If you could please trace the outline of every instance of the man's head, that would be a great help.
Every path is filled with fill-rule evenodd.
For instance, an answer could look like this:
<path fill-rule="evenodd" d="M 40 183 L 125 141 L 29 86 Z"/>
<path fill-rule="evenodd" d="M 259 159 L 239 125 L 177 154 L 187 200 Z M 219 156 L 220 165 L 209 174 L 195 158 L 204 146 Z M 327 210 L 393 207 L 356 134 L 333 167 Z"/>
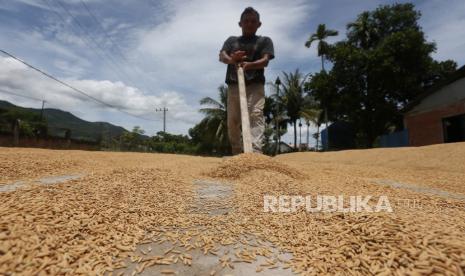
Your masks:
<path fill-rule="evenodd" d="M 254 35 L 259 27 L 261 26 L 260 17 L 259 13 L 253 8 L 252 7 L 248 7 L 242 12 L 240 20 L 239 25 L 242 29 L 242 32 L 243 36 L 250 36 Z"/>

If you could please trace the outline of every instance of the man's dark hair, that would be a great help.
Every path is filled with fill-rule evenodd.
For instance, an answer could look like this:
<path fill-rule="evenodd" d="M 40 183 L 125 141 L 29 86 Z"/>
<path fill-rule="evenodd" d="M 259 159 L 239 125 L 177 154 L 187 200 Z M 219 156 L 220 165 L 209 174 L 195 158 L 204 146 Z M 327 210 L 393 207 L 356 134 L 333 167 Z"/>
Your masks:
<path fill-rule="evenodd" d="M 247 7 L 242 13 L 240 19 L 241 21 L 246 14 L 250 14 L 251 13 L 256 15 L 259 22 L 260 20 L 260 16 L 258 12 L 259 11 L 257 11 L 252 7 Z"/>

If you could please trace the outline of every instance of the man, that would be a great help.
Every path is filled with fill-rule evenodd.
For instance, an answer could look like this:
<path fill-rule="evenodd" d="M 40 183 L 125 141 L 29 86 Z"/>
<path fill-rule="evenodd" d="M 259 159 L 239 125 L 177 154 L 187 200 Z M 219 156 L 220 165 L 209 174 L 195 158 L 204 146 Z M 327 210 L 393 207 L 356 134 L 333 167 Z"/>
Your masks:
<path fill-rule="evenodd" d="M 227 64 L 226 81 L 228 85 L 227 110 L 228 117 L 227 119 L 229 139 L 232 147 L 232 152 L 234 155 L 242 152 L 241 131 L 241 117 L 237 76 L 237 66 L 241 66 L 244 70 L 248 108 L 250 119 L 252 142 L 254 152 L 262 153 L 263 140 L 265 125 L 263 111 L 265 100 L 264 83 L 265 85 L 264 69 L 268 64 L 269 60 L 274 59 L 274 50 L 272 41 L 269 37 L 256 35 L 257 30 L 261 25 L 259 13 L 251 7 L 247 7 L 241 15 L 239 25 L 242 29 L 242 36 L 231 36 L 225 41 L 220 53 L 220 61 Z"/>

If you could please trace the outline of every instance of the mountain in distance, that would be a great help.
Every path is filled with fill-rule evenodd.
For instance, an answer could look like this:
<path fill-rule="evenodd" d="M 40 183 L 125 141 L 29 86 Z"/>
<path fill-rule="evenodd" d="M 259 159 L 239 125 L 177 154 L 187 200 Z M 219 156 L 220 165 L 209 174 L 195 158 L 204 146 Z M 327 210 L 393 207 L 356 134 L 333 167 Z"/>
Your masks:
<path fill-rule="evenodd" d="M 71 129 L 71 138 L 75 139 L 91 141 L 99 141 L 102 137 L 105 139 L 118 137 L 127 130 L 120 126 L 117 126 L 107 122 L 90 122 L 81 119 L 69 112 L 51 108 L 44 108 L 44 118 L 46 119 L 48 128 L 48 134 L 52 136 L 58 136 L 63 137 L 66 130 Z M 14 108 L 23 111 L 31 112 L 40 114 L 41 109 L 20 107 L 6 101 L 0 100 L 0 109 L 10 109 Z M 145 134 L 143 138 L 148 138 Z"/>

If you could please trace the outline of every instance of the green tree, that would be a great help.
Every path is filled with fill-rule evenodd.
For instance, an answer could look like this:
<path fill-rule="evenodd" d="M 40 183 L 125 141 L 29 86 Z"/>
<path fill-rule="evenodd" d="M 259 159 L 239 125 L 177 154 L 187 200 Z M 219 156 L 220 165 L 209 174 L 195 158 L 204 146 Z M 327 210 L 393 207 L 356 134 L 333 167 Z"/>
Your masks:
<path fill-rule="evenodd" d="M 6 128 L 11 132 L 16 121 L 16 120 L 20 120 L 20 134 L 27 136 L 45 136 L 47 132 L 47 123 L 45 119 L 41 118 L 40 114 L 33 112 L 14 107 L 12 108 L 0 108 L 0 125 L 6 125 Z"/>
<path fill-rule="evenodd" d="M 276 149 L 278 140 L 278 135 L 281 136 L 285 133 L 287 123 L 285 119 L 282 118 L 284 113 L 284 108 L 282 107 L 276 94 L 269 96 L 265 96 L 265 103 L 263 112 L 264 112 L 265 121 L 264 144 L 263 151 L 265 154 L 272 155 L 276 154 Z M 279 133 L 278 132 L 277 124 L 281 125 L 280 126 Z M 269 83 L 273 86 L 274 84 Z"/>
<path fill-rule="evenodd" d="M 285 108 L 286 114 L 289 121 L 294 127 L 294 149 L 297 149 L 297 121 L 301 116 L 301 112 L 304 106 L 305 102 L 304 85 L 306 77 L 297 69 L 295 72 L 287 73 L 283 72 L 282 96 L 281 100 Z"/>
<path fill-rule="evenodd" d="M 122 146 L 127 150 L 139 150 L 142 148 L 141 147 L 145 146 L 144 142 L 142 138 L 145 132 L 140 126 L 134 126 L 132 131 L 130 132 L 126 131 L 122 134 L 121 139 Z"/>
<path fill-rule="evenodd" d="M 167 153 L 196 154 L 196 148 L 194 144 L 190 138 L 186 135 L 179 135 L 171 134 L 166 132 L 160 131 L 155 135 L 150 138 L 147 143 L 151 150 L 156 152 Z"/>
<path fill-rule="evenodd" d="M 227 96 L 228 90 L 226 86 L 222 85 L 218 88 L 219 101 L 210 97 L 206 97 L 200 100 L 200 104 L 209 106 L 210 107 L 201 108 L 200 112 L 206 115 L 205 119 L 206 121 L 207 130 L 212 132 L 221 145 L 225 145 L 228 144 L 227 119 Z"/>
<path fill-rule="evenodd" d="M 325 71 L 324 64 L 325 56 L 329 54 L 331 47 L 325 40 L 329 37 L 338 35 L 338 32 L 336 30 L 326 29 L 326 24 L 319 24 L 315 33 L 311 35 L 307 41 L 306 41 L 305 45 L 308 49 L 312 43 L 318 41 L 318 50 L 317 54 L 321 57 L 322 70 L 320 71 Z M 328 106 L 324 105 L 323 108 L 325 112 L 325 118 L 326 128 L 328 128 Z"/>
<path fill-rule="evenodd" d="M 381 6 L 373 11 L 361 13 L 354 22 L 347 24 L 347 39 L 332 45 L 328 52 L 327 57 L 333 64 L 331 71 L 315 74 L 307 86 L 310 92 L 324 107 L 328 107 L 331 120 L 345 120 L 352 124 L 356 129 L 358 144 L 363 147 L 372 147 L 376 138 L 390 129 L 402 129 L 402 118 L 401 109 L 409 102 L 421 93 L 428 87 L 447 76 L 456 69 L 456 65 L 453 61 L 437 62 L 432 59 L 431 55 L 436 49 L 434 43 L 427 42 L 418 22 L 420 14 L 412 4 L 394 4 L 396 5 Z"/>
<path fill-rule="evenodd" d="M 200 100 L 200 104 L 208 107 L 201 108 L 200 112 L 204 114 L 205 118 L 198 124 L 189 130 L 189 135 L 192 137 L 193 141 L 199 144 L 199 149 L 206 152 L 220 154 L 226 154 L 230 152 L 230 147 L 227 128 L 227 86 L 221 85 L 218 89 L 219 100 L 216 100 L 210 97 L 206 97 Z"/>
<path fill-rule="evenodd" d="M 349 36 L 354 37 L 358 38 L 351 41 L 362 49 L 369 49 L 377 36 L 377 30 L 371 27 L 371 20 L 370 12 L 366 11 L 360 14 L 354 22 L 347 24 L 347 29 L 351 31 Z"/>
<path fill-rule="evenodd" d="M 268 84 L 272 90 L 276 92 L 265 98 L 265 106 L 264 110 L 265 120 L 269 122 L 269 124 L 272 129 L 271 135 L 272 135 L 275 142 L 275 148 L 273 149 L 270 148 L 267 153 L 276 155 L 278 153 L 278 149 L 281 138 L 287 131 L 288 122 L 288 118 L 286 114 L 286 109 L 285 98 L 282 90 L 277 88 L 281 85 L 281 81 L 279 79 L 279 84 L 276 82 L 268 82 Z"/>
<path fill-rule="evenodd" d="M 318 41 L 317 52 L 318 56 L 321 57 L 322 70 L 326 70 L 324 68 L 324 59 L 326 54 L 328 54 L 329 48 L 329 44 L 325 41 L 328 37 L 333 36 L 337 36 L 338 34 L 339 33 L 335 30 L 327 29 L 325 24 L 319 24 L 315 33 L 311 35 L 305 43 L 306 48 L 310 48 L 313 43 L 314 42 Z"/>
<path fill-rule="evenodd" d="M 319 143 L 318 139 L 319 137 L 319 126 L 320 128 L 322 122 L 321 118 L 322 110 L 317 108 L 316 103 L 308 103 L 301 111 L 301 116 L 304 120 L 307 126 L 307 130 L 306 139 L 307 145 L 309 148 L 309 140 L 310 136 L 309 129 L 312 123 L 313 124 L 318 127 L 317 128 L 316 148 L 318 151 Z"/>
<path fill-rule="evenodd" d="M 429 74 L 425 77 L 423 85 L 424 89 L 428 89 L 436 83 L 446 78 L 456 71 L 457 69 L 457 63 L 454 61 L 450 60 L 446 60 L 441 62 L 435 61 L 432 62 L 431 67 L 429 71 Z"/>

